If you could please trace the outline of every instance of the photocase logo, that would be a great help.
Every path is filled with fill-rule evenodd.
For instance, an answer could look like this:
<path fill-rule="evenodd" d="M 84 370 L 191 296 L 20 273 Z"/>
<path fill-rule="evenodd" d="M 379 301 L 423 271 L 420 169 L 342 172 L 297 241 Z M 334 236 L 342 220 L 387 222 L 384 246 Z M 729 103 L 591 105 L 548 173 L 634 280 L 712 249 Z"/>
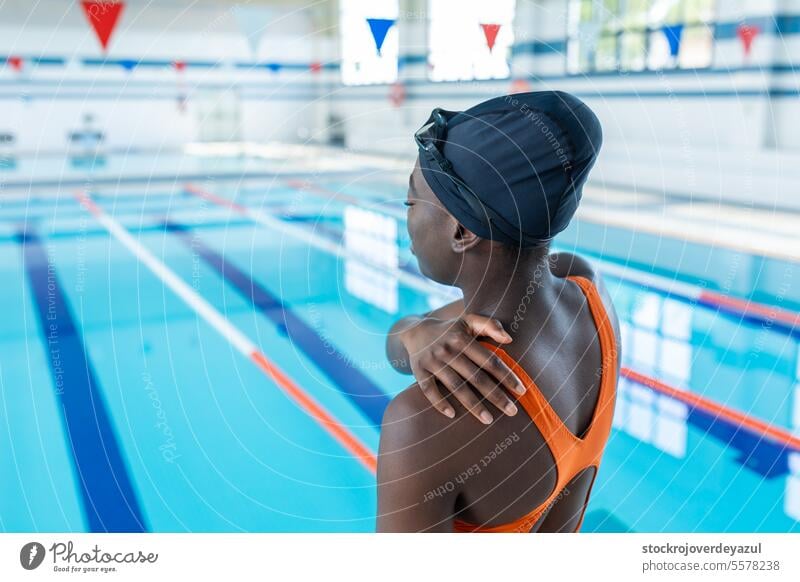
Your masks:
<path fill-rule="evenodd" d="M 23 546 L 20 552 L 20 562 L 23 568 L 27 570 L 33 570 L 40 566 L 44 559 L 46 552 L 44 546 L 37 542 L 29 542 Z"/>

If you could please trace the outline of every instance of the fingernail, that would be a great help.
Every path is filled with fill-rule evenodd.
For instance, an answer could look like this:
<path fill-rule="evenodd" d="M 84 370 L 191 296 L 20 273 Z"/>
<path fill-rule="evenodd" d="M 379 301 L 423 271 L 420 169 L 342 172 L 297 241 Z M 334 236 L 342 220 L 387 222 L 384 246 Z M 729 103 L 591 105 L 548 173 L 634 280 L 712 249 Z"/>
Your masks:
<path fill-rule="evenodd" d="M 480 415 L 481 420 L 486 424 L 490 424 L 493 420 L 493 418 L 491 414 L 487 411 L 483 411 Z"/>
<path fill-rule="evenodd" d="M 505 407 L 505 411 L 507 415 L 512 416 L 516 415 L 518 411 L 518 408 L 512 403 L 508 403 Z"/>
<path fill-rule="evenodd" d="M 444 411 L 444 414 L 450 418 L 454 418 L 455 414 L 455 413 L 454 409 L 450 408 L 446 408 Z"/>
<path fill-rule="evenodd" d="M 525 394 L 526 390 L 525 386 L 521 384 L 517 384 L 514 389 L 517 394 L 521 395 Z"/>

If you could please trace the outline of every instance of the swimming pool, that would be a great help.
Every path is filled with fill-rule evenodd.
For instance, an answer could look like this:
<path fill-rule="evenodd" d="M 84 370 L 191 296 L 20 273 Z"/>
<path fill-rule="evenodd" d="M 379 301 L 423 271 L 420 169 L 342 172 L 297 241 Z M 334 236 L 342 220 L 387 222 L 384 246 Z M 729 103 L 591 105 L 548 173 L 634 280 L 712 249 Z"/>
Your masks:
<path fill-rule="evenodd" d="M 189 160 L 187 173 L 170 174 L 176 161 L 140 156 L 131 161 L 111 159 L 95 181 L 80 174 L 22 188 L 9 167 L 3 179 L 18 188 L 0 192 L 0 272 L 5 282 L 0 297 L 7 308 L 0 324 L 0 526 L 3 531 L 267 531 L 330 532 L 373 531 L 375 509 L 374 460 L 383 408 L 409 382 L 384 361 L 384 335 L 395 319 L 451 301 L 454 291 L 423 279 L 408 252 L 403 206 L 405 175 L 365 161 L 359 171 L 316 170 L 260 160 Z M 800 285 L 793 257 L 765 256 L 688 237 L 663 236 L 599 218 L 592 208 L 628 209 L 625 197 L 588 196 L 583 216 L 557 241 L 560 249 L 577 249 L 599 262 L 623 322 L 623 366 L 614 429 L 585 520 L 584 531 L 800 531 Z M 142 176 L 116 171 L 127 166 L 146 170 Z"/>

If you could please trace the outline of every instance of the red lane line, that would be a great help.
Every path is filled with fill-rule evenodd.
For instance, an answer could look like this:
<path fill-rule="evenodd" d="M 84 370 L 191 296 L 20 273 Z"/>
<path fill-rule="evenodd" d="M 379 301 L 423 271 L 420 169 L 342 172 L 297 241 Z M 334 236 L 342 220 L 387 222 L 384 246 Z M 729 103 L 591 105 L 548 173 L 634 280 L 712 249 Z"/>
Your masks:
<path fill-rule="evenodd" d="M 796 314 L 781 308 L 760 304 L 728 296 L 718 293 L 705 291 L 700 294 L 699 299 L 705 301 L 734 309 L 741 312 L 746 315 L 755 315 L 768 321 L 778 321 L 800 329 L 800 314 Z"/>
<path fill-rule="evenodd" d="M 225 198 L 203 189 L 197 187 L 191 184 L 186 184 L 184 187 L 185 191 L 191 194 L 214 203 L 231 209 L 241 214 L 244 214 L 248 211 L 245 207 Z"/>
<path fill-rule="evenodd" d="M 745 427 L 754 432 L 790 447 L 800 450 L 800 437 L 795 436 L 785 429 L 772 425 L 741 412 L 732 409 L 699 395 L 672 387 L 656 379 L 624 367 L 621 370 L 621 375 L 633 381 L 716 416 L 722 417 L 737 426 Z"/>
<path fill-rule="evenodd" d="M 307 394 L 277 367 L 258 351 L 254 351 L 250 357 L 264 372 L 304 409 L 315 420 L 349 452 L 364 465 L 367 470 L 375 475 L 377 467 L 377 459 L 374 453 L 367 448 L 357 437 L 350 432 L 320 405 Z"/>
<path fill-rule="evenodd" d="M 292 398 L 337 441 L 372 473 L 376 474 L 377 464 L 377 457 L 360 440 L 338 421 L 279 368 L 267 359 L 263 354 L 256 350 L 249 355 L 252 361 Z M 223 204 L 235 210 L 241 206 L 187 184 L 186 190 L 193 194 L 203 197 L 214 203 Z M 95 216 L 102 216 L 102 210 L 84 193 L 79 192 L 75 196 L 83 206 Z"/>
<path fill-rule="evenodd" d="M 87 193 L 83 191 L 75 192 L 75 197 L 84 208 L 91 214 L 96 217 L 101 215 L 102 211 L 98 205 L 92 200 Z"/>
<path fill-rule="evenodd" d="M 249 356 L 257 365 L 291 397 L 334 438 L 372 473 L 376 473 L 377 465 L 377 457 L 361 441 L 339 422 L 309 395 L 260 352 L 255 351 Z M 184 189 L 191 194 L 207 200 L 215 204 L 222 205 L 242 214 L 246 213 L 246 208 L 233 202 L 188 183 Z"/>

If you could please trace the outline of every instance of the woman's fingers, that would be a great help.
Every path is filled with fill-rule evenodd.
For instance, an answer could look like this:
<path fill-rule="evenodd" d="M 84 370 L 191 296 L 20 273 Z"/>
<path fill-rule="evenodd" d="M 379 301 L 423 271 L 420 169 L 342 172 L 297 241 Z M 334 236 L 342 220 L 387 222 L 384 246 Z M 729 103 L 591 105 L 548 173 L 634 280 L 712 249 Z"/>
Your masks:
<path fill-rule="evenodd" d="M 455 370 L 445 364 L 431 371 L 439 382 L 447 388 L 469 412 L 481 422 L 485 424 L 491 424 L 493 417 L 486 407 L 482 405 L 478 397 L 474 391 Z"/>
<path fill-rule="evenodd" d="M 413 372 L 420 388 L 433 407 L 441 413 L 450 418 L 455 418 L 455 411 L 444 396 L 442 394 L 437 385 L 435 378 L 425 370 L 413 369 Z"/>
<path fill-rule="evenodd" d="M 500 410 L 511 417 L 519 411 L 517 407 L 508 396 L 496 379 L 492 377 L 484 371 L 471 360 L 462 354 L 451 361 L 450 365 L 464 380 L 466 384 L 472 387 L 487 400 Z"/>
<path fill-rule="evenodd" d="M 524 394 L 526 390 L 525 386 L 511 369 L 498 355 L 477 342 L 472 342 L 463 349 L 462 353 L 466 356 L 478 367 L 495 378 L 499 384 L 510 391 L 520 395 Z"/>
<path fill-rule="evenodd" d="M 500 321 L 496 319 L 476 314 L 465 314 L 462 319 L 467 325 L 470 334 L 476 337 L 484 336 L 488 337 L 501 344 L 510 343 L 512 340 L 511 336 L 505 331 Z"/>

